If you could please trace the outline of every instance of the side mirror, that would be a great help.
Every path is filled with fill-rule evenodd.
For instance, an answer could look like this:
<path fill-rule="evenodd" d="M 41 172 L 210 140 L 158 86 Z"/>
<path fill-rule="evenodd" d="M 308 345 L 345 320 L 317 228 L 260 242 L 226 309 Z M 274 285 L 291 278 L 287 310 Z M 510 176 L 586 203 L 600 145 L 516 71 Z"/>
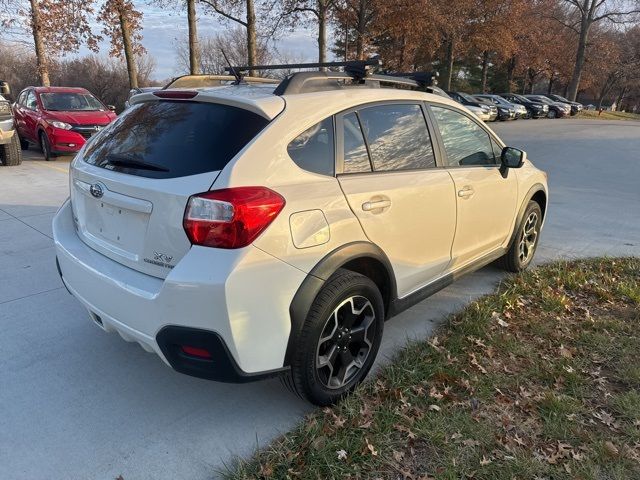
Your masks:
<path fill-rule="evenodd" d="M 527 157 L 525 152 L 519 149 L 512 147 L 506 147 L 503 148 L 501 155 L 501 161 L 502 169 L 505 170 L 511 168 L 521 168 L 523 165 Z"/>
<path fill-rule="evenodd" d="M 9 95 L 11 94 L 11 90 L 9 85 L 8 82 L 4 81 L 0 81 L 0 94 L 5 95 Z"/>
<path fill-rule="evenodd" d="M 107 107 L 110 111 L 114 112 L 116 111 L 116 107 L 113 105 L 108 105 Z"/>

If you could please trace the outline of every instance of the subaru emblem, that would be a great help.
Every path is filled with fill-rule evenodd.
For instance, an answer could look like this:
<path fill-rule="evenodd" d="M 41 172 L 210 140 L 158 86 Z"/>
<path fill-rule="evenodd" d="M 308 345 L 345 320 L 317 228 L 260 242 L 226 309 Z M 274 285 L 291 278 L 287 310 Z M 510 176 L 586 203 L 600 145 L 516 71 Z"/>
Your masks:
<path fill-rule="evenodd" d="M 96 183 L 90 186 L 90 194 L 96 198 L 100 198 L 102 197 L 104 193 L 103 189 L 101 185 Z"/>

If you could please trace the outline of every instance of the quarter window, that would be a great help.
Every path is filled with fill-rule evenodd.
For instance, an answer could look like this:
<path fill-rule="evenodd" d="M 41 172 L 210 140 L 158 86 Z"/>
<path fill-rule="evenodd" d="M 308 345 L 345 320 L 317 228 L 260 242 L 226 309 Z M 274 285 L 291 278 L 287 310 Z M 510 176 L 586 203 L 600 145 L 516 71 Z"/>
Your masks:
<path fill-rule="evenodd" d="M 362 173 L 371 171 L 371 166 L 366 146 L 358 118 L 354 112 L 343 116 L 343 128 L 344 146 L 343 157 L 344 161 L 343 170 L 344 173 Z"/>
<path fill-rule="evenodd" d="M 288 154 L 299 167 L 305 170 L 319 174 L 333 176 L 335 163 L 334 152 L 334 142 L 333 117 L 330 117 L 311 127 L 294 139 L 287 147 Z"/>
<path fill-rule="evenodd" d="M 420 169 L 435 167 L 435 160 L 430 138 L 426 123 L 421 107 L 417 105 L 390 104 L 365 108 L 358 112 L 359 117 L 366 137 L 373 166 L 375 171 L 390 171 Z"/>
<path fill-rule="evenodd" d="M 448 166 L 496 165 L 496 162 L 490 137 L 488 133 L 474 121 L 462 113 L 446 108 L 432 106 L 431 108 L 437 121 L 439 129 L 445 148 Z"/>

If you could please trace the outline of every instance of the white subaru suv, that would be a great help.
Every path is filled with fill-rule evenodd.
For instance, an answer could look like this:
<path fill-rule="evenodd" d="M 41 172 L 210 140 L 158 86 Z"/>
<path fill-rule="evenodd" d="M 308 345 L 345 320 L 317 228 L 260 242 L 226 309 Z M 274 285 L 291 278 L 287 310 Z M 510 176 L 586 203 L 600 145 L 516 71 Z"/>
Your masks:
<path fill-rule="evenodd" d="M 509 271 L 517 272 L 529 266 L 538 243 L 548 203 L 546 175 L 526 159 L 525 152 L 506 146 L 483 122 L 450 98 L 420 91 L 423 84 L 410 78 L 360 74 L 347 67 L 347 72 L 303 72 L 290 75 L 278 85 L 243 81 L 193 89 L 166 89 L 133 97 L 132 107 L 96 136 L 78 153 L 70 168 L 70 197 L 53 220 L 58 269 L 66 288 L 87 308 L 95 324 L 156 353 L 177 372 L 217 381 L 242 382 L 280 375 L 300 395 L 319 406 L 336 402 L 365 378 L 376 357 L 386 320 L 451 283 L 461 275 L 497 260 Z"/>

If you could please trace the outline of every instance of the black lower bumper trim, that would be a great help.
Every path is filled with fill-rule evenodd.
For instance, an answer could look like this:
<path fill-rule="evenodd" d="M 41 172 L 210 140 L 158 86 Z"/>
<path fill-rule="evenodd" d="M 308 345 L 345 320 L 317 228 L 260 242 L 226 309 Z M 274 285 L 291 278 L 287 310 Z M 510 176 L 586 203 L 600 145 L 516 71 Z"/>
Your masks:
<path fill-rule="evenodd" d="M 229 383 L 245 383 L 278 376 L 290 369 L 284 368 L 255 373 L 247 373 L 240 369 L 223 339 L 217 333 L 205 330 L 178 326 L 166 326 L 156 335 L 156 340 L 163 354 L 174 370 L 192 376 L 205 379 Z M 200 358 L 184 353 L 181 346 L 189 346 L 204 349 L 210 353 L 211 359 Z"/>

